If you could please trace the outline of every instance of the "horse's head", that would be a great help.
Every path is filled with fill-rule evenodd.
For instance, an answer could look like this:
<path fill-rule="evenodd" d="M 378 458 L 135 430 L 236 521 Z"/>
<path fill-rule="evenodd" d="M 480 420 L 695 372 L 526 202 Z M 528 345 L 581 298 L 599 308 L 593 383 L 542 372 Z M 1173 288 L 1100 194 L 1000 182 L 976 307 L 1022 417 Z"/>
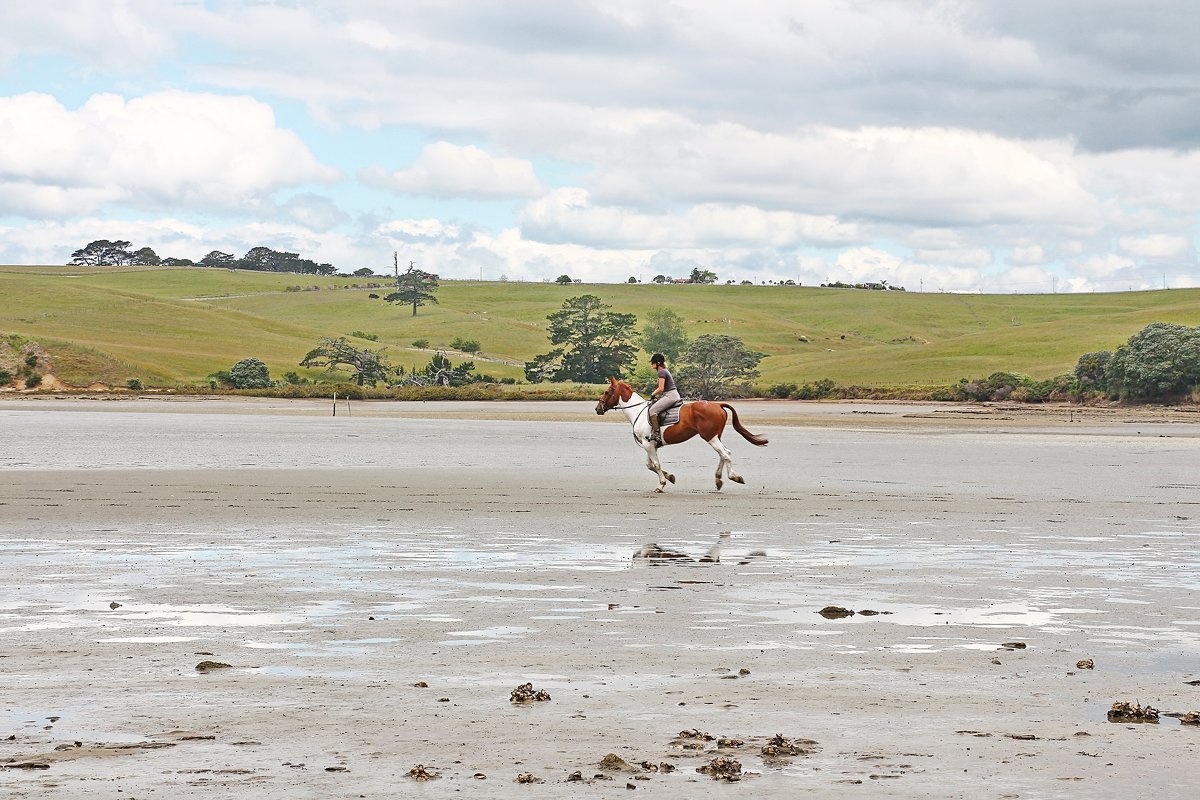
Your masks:
<path fill-rule="evenodd" d="M 617 406 L 619 402 L 629 400 L 632 394 L 632 389 L 623 381 L 610 377 L 610 385 L 598 401 L 596 407 L 596 411 L 597 415 L 602 415 L 607 411 Z"/>

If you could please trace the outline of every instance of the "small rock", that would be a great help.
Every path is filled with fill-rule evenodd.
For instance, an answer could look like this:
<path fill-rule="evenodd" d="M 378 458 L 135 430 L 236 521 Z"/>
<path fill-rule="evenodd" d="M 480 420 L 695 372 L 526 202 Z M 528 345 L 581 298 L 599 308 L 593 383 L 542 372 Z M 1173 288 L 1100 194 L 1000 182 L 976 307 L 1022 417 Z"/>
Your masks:
<path fill-rule="evenodd" d="M 1137 703 L 1133 704 L 1118 701 L 1113 703 L 1107 714 L 1108 722 L 1148 722 L 1157 723 L 1159 719 L 1159 711 L 1149 706 L 1144 707 Z"/>
<path fill-rule="evenodd" d="M 569 775 L 566 779 L 567 782 L 578 782 L 584 780 L 581 771 L 575 771 Z"/>
<path fill-rule="evenodd" d="M 122 607 L 122 604 L 115 601 L 111 602 L 110 601 L 109 608 L 113 610 Z"/>
<path fill-rule="evenodd" d="M 485 773 L 479 772 L 475 772 L 472 777 L 477 780 L 483 780 L 487 777 Z"/>
<path fill-rule="evenodd" d="M 811 754 L 816 745 L 815 741 L 804 739 L 790 739 L 776 733 L 760 751 L 765 758 L 785 758 L 789 756 Z"/>
<path fill-rule="evenodd" d="M 530 773 L 526 772 L 527 773 L 521 773 L 516 777 L 515 782 L 522 784 L 542 783 L 544 780 Z"/>
<path fill-rule="evenodd" d="M 1011 650 L 1022 650 L 1027 648 L 1027 644 L 1022 642 L 1008 642 L 1002 644 L 1001 647 Z"/>
<path fill-rule="evenodd" d="M 857 612 L 859 615 L 866 616 L 875 616 L 880 614 L 880 612 L 872 609 L 864 609 Z"/>
<path fill-rule="evenodd" d="M 742 779 L 742 767 L 740 761 L 730 758 L 719 757 L 702 766 L 697 768 L 697 772 L 708 775 L 715 780 L 723 780 L 729 782 L 735 782 Z"/>
<path fill-rule="evenodd" d="M 439 774 L 426 768 L 423 764 L 418 764 L 408 771 L 407 776 L 415 781 L 422 782 L 438 778 Z"/>
<path fill-rule="evenodd" d="M 542 702 L 551 700 L 550 694 L 544 690 L 534 690 L 532 683 L 525 683 L 512 690 L 510 697 L 510 701 L 514 703 Z"/>
<path fill-rule="evenodd" d="M 826 619 L 836 619 L 849 617 L 855 615 L 854 611 L 843 607 L 830 605 L 823 608 L 818 613 Z"/>
<path fill-rule="evenodd" d="M 618 771 L 637 772 L 638 768 L 634 766 L 619 756 L 613 753 L 608 753 L 599 763 L 600 769 L 611 771 Z"/>
<path fill-rule="evenodd" d="M 197 672 L 206 673 L 215 670 L 230 668 L 233 665 L 226 663 L 208 660 L 204 660 L 197 664 L 195 668 Z"/>
<path fill-rule="evenodd" d="M 427 682 L 423 681 L 418 681 L 412 685 L 416 688 L 428 688 Z"/>
<path fill-rule="evenodd" d="M 751 674 L 751 671 L 747 668 L 740 668 L 738 674 L 741 676 L 747 676 Z"/>
<path fill-rule="evenodd" d="M 1185 725 L 1200 725 L 1200 712 L 1190 712 L 1183 714 L 1180 718 L 1180 724 Z"/>
<path fill-rule="evenodd" d="M 1090 670 L 1094 669 L 1094 661 L 1091 659 L 1084 659 L 1079 661 L 1078 661 L 1076 665 L 1077 669 L 1083 669 Z"/>

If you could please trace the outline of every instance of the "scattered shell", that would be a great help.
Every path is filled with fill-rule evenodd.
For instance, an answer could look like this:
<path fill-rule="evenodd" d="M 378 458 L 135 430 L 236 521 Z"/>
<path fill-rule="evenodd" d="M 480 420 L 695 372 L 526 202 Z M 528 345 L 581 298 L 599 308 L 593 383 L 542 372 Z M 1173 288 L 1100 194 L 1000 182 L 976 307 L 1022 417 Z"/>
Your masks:
<path fill-rule="evenodd" d="M 697 768 L 697 772 L 708 775 L 715 780 L 722 780 L 730 782 L 740 781 L 742 777 L 742 767 L 740 761 L 731 758 L 717 757 L 708 763 Z"/>
<path fill-rule="evenodd" d="M 416 688 L 428 688 L 427 682 L 423 681 L 418 681 L 412 685 Z"/>
<path fill-rule="evenodd" d="M 408 770 L 407 776 L 413 780 L 422 782 L 438 778 L 439 774 L 426 768 L 421 763 Z"/>
<path fill-rule="evenodd" d="M 575 771 L 569 775 L 566 779 L 567 782 L 576 782 L 584 780 L 581 771 Z"/>
<path fill-rule="evenodd" d="M 226 663 L 208 660 L 204 660 L 197 664 L 195 668 L 197 672 L 205 673 L 214 670 L 229 668 L 233 665 Z"/>
<path fill-rule="evenodd" d="M 1200 725 L 1200 712 L 1190 712 L 1183 714 L 1180 718 L 1180 724 L 1185 725 Z"/>
<path fill-rule="evenodd" d="M 515 780 L 515 782 L 522 784 L 543 783 L 543 779 L 527 772 L 518 774 Z"/>
<path fill-rule="evenodd" d="M 472 777 L 477 780 L 483 780 L 487 777 L 485 773 L 479 772 L 475 772 Z"/>
<path fill-rule="evenodd" d="M 747 676 L 751 674 L 751 671 L 747 668 L 741 668 L 737 673 L 741 676 Z"/>
<path fill-rule="evenodd" d="M 1089 670 L 1094 669 L 1094 661 L 1091 659 L 1084 659 L 1079 661 L 1078 661 L 1076 665 L 1077 669 L 1084 669 Z"/>
<path fill-rule="evenodd" d="M 716 746 L 719 748 L 730 749 L 742 747 L 745 743 L 742 739 L 732 738 L 721 738 L 716 741 Z"/>
<path fill-rule="evenodd" d="M 122 607 L 122 604 L 115 601 L 111 602 L 110 601 L 109 608 L 113 610 Z"/>
<path fill-rule="evenodd" d="M 880 614 L 880 612 L 872 609 L 864 609 L 857 612 L 859 615 L 866 616 L 875 616 Z"/>
<path fill-rule="evenodd" d="M 1006 642 L 1001 645 L 1001 647 L 1011 650 L 1021 650 L 1027 648 L 1027 644 L 1023 642 Z"/>
<path fill-rule="evenodd" d="M 1107 714 L 1108 722 L 1150 722 L 1157 723 L 1159 719 L 1159 711 L 1148 705 L 1144 707 L 1138 703 L 1132 704 L 1121 701 L 1113 703 Z"/>
<path fill-rule="evenodd" d="M 544 690 L 534 690 L 532 683 L 525 683 L 512 690 L 510 698 L 511 702 L 516 703 L 525 703 L 539 701 L 547 701 L 551 700 L 550 694 Z"/>
<path fill-rule="evenodd" d="M 852 616 L 856 613 L 854 611 L 843 607 L 830 605 L 823 608 L 818 613 L 827 619 L 838 619 Z"/>

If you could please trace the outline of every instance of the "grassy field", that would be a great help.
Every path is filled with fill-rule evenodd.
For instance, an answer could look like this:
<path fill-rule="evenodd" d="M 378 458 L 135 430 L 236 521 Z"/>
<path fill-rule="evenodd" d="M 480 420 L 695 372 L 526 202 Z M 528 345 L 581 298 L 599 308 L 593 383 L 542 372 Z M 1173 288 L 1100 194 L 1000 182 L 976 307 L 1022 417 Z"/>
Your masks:
<path fill-rule="evenodd" d="M 724 333 L 741 337 L 751 348 L 769 354 L 762 362 L 760 386 L 831 379 L 840 385 L 885 386 L 937 386 L 1008 370 L 1041 379 L 1071 371 L 1081 353 L 1115 348 L 1151 321 L 1200 325 L 1200 289 L 1104 294 L 1034 295 L 933 294 L 773 286 L 587 284 L 567 286 L 542 283 L 446 281 L 438 292 L 439 304 L 412 311 L 368 296 L 388 291 L 364 286 L 385 279 L 337 278 L 192 268 L 137 268 L 38 266 L 0 266 L 0 335 L 16 334 L 39 341 L 52 354 L 52 370 L 61 381 L 76 385 L 137 379 L 148 385 L 206 385 L 208 375 L 249 356 L 262 359 L 277 379 L 290 370 L 317 377 L 297 364 L 322 336 L 350 336 L 356 331 L 378 336 L 378 341 L 356 340 L 360 346 L 386 350 L 391 361 L 405 366 L 426 364 L 431 353 L 411 348 L 413 340 L 428 339 L 432 348 L 446 350 L 452 361 L 475 360 L 477 372 L 522 379 L 522 362 L 550 349 L 545 318 L 570 297 L 592 293 L 617 310 L 642 317 L 654 308 L 670 307 L 683 317 L 689 334 Z M 457 337 L 482 343 L 479 356 L 456 355 L 449 344 Z"/>

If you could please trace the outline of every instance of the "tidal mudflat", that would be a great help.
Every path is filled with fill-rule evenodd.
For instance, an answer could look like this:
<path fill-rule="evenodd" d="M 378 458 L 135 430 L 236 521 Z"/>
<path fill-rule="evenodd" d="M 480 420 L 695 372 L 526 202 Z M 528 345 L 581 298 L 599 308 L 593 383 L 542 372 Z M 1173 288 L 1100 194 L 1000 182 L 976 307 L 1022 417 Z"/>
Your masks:
<path fill-rule="evenodd" d="M 737 403 L 744 424 L 772 440 L 763 450 L 726 435 L 746 484 L 712 491 L 713 452 L 695 441 L 662 452 L 678 483 L 660 496 L 622 417 L 596 418 L 589 403 L 359 403 L 333 417 L 328 403 L 251 400 L 25 400 L 0 401 L 0 795 L 15 797 L 266 798 L 613 796 L 630 788 L 659 797 L 1193 797 L 1200 725 L 1182 724 L 1200 702 L 1200 414 L 875 404 Z M 1158 709 L 1158 722 L 1107 721 L 1114 701 Z"/>

